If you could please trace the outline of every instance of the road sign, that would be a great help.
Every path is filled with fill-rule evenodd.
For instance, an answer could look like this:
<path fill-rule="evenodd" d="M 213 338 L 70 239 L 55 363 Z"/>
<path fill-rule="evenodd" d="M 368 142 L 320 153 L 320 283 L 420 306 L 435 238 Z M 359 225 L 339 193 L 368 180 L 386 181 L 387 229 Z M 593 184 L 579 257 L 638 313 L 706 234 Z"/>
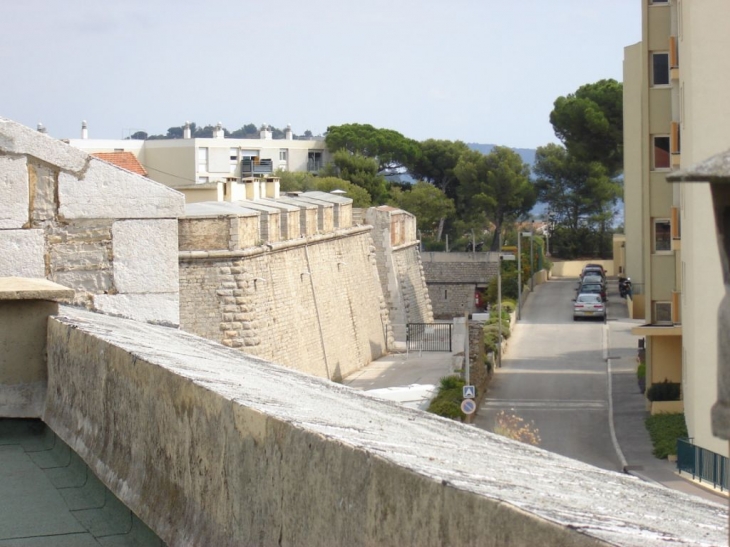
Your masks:
<path fill-rule="evenodd" d="M 532 237 L 532 232 L 521 232 L 521 235 L 524 237 Z"/>
<path fill-rule="evenodd" d="M 461 409 L 464 414 L 469 415 L 473 414 L 476 409 L 476 404 L 473 399 L 464 399 L 461 404 Z"/>
<path fill-rule="evenodd" d="M 516 255 L 512 253 L 501 253 L 500 258 L 504 261 L 512 261 L 516 260 Z"/>
<path fill-rule="evenodd" d="M 466 399 L 471 399 L 475 398 L 475 387 L 472 385 L 467 385 L 463 386 L 463 398 Z"/>

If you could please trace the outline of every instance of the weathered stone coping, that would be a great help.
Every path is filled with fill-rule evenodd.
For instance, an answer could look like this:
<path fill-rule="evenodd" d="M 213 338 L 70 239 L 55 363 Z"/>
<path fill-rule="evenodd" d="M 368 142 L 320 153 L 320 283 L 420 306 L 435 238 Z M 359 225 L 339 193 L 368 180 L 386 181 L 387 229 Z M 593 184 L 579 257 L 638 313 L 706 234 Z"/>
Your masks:
<path fill-rule="evenodd" d="M 324 234 L 317 234 L 304 238 L 300 238 L 278 242 L 267 243 L 266 245 L 233 251 L 227 250 L 199 251 L 183 251 L 179 252 L 179 261 L 188 261 L 202 259 L 218 259 L 245 258 L 260 255 L 269 252 L 277 252 L 299 247 L 306 244 L 312 244 L 339 239 L 368 232 L 372 230 L 372 226 L 366 225 L 342 229 Z"/>
<path fill-rule="evenodd" d="M 57 301 L 74 298 L 74 290 L 42 278 L 0 277 L 0 300 L 42 300 Z"/>
<path fill-rule="evenodd" d="M 395 245 L 392 249 L 393 252 L 395 252 L 406 249 L 416 246 L 420 244 L 420 240 L 416 240 L 414 241 L 409 242 L 396 246 Z"/>
<path fill-rule="evenodd" d="M 640 547 L 725 544 L 727 539 L 727 507 L 625 475 L 604 470 L 442 418 L 371 397 L 349 388 L 280 367 L 180 331 L 64 307 L 49 324 L 49 385 L 45 421 L 76 450 L 111 489 L 170 545 L 234 545 L 254 543 L 265 545 L 508 545 L 575 546 L 615 545 Z"/>

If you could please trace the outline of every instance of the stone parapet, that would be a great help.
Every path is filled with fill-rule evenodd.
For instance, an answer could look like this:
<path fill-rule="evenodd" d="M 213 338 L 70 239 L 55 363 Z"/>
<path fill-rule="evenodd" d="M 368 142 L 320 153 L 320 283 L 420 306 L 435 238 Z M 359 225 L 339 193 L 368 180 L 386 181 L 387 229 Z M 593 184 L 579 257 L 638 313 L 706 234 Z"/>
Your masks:
<path fill-rule="evenodd" d="M 169 545 L 420 545 L 588 547 L 616 545 L 635 547 L 722 545 L 727 539 L 727 507 L 597 467 L 386 401 L 257 359 L 181 331 L 67 308 L 49 322 L 49 387 L 44 420 L 89 466 L 102 482 Z"/>
<path fill-rule="evenodd" d="M 0 117 L 0 188 L 3 198 L 0 204 L 0 276 L 46 278 L 75 291 L 65 300 L 95 310 L 124 314 L 129 317 L 176 325 L 178 318 L 177 305 L 161 307 L 156 311 L 149 307 L 145 313 L 139 313 L 136 305 L 109 307 L 109 303 L 117 299 L 140 301 L 145 296 L 177 302 L 177 237 L 176 218 L 183 213 L 183 196 L 172 189 L 93 157 L 62 142 Z"/>

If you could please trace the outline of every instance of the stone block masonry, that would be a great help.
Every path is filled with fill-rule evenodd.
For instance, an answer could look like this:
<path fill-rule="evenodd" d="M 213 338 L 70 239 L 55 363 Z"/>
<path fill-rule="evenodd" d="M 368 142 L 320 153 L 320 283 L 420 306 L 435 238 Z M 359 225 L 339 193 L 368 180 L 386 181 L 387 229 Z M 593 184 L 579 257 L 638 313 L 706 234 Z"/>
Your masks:
<path fill-rule="evenodd" d="M 405 341 L 407 323 L 433 323 L 433 313 L 420 258 L 416 236 L 416 225 L 414 216 L 404 211 L 386 206 L 368 209 L 365 216 L 366 221 L 373 226 L 373 238 L 377 266 L 382 289 L 394 330 L 394 335 L 397 340 Z"/>
<path fill-rule="evenodd" d="M 652 547 L 726 544 L 728 508 L 702 499 L 591 466 L 533 447 L 283 368 L 178 330 L 63 307 L 48 325 L 49 386 L 43 419 L 53 431 L 82 457 L 94 474 L 167 544 L 208 546 L 273 545 L 424 546 L 462 545 L 497 547 L 533 545 L 545 547 Z"/>
<path fill-rule="evenodd" d="M 429 252 L 421 254 L 421 260 L 435 318 L 444 319 L 463 316 L 465 312 L 472 313 L 475 309 L 475 290 L 486 288 L 491 280 L 498 275 L 498 253 L 484 252 L 473 253 L 469 252 Z"/>
<path fill-rule="evenodd" d="M 0 117 L 0 189 L 3 198 L 0 204 L 0 276 L 42 277 L 73 289 L 76 294 L 67 301 L 92 309 L 147 321 L 175 324 L 179 323 L 177 269 L 177 236 L 176 217 L 183 215 L 184 197 L 174 190 L 95 158 L 62 142 Z"/>
<path fill-rule="evenodd" d="M 180 295 L 181 325 L 183 329 L 255 356 L 276 361 L 291 368 L 337 381 L 386 353 L 392 340 L 388 315 L 378 278 L 369 226 L 336 231 L 332 233 L 233 252 L 180 252 Z"/>

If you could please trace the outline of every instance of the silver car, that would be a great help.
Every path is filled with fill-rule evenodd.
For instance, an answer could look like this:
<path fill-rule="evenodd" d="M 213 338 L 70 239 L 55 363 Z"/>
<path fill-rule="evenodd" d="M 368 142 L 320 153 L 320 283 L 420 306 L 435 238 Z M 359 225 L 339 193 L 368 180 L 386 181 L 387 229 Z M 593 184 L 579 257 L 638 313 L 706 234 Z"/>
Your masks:
<path fill-rule="evenodd" d="M 573 315 L 574 321 L 581 317 L 597 317 L 602 319 L 605 318 L 606 312 L 606 308 L 599 293 L 598 294 L 585 293 L 578 295 L 574 302 L 574 310 Z"/>

